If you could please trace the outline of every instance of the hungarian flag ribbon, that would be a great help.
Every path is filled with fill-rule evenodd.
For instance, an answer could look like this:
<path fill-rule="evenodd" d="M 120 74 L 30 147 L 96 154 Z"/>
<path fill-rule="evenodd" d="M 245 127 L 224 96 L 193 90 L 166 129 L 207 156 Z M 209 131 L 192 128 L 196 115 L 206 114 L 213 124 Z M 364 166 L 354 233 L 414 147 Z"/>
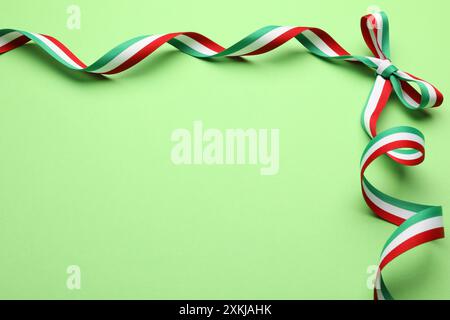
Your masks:
<path fill-rule="evenodd" d="M 108 52 L 91 65 L 87 66 L 63 44 L 51 36 L 12 29 L 0 29 L 0 54 L 10 51 L 32 40 L 50 55 L 66 67 L 83 72 L 108 75 L 122 72 L 137 64 L 162 45 L 168 43 L 184 53 L 197 58 L 237 57 L 263 54 L 280 46 L 294 37 L 312 53 L 322 58 L 346 61 L 365 65 L 375 71 L 376 79 L 362 113 L 361 122 L 363 128 L 371 140 L 363 152 L 361 159 L 361 186 L 363 196 L 367 204 L 380 218 L 399 226 L 388 240 L 382 251 L 375 281 L 374 299 L 392 299 L 381 275 L 383 268 L 401 254 L 421 244 L 444 237 L 444 233 L 441 207 L 417 204 L 400 200 L 385 194 L 372 185 L 364 175 L 367 168 L 373 161 L 382 155 L 386 155 L 397 163 L 410 166 L 420 164 L 425 157 L 424 138 L 421 132 L 414 128 L 405 126 L 395 127 L 377 134 L 377 121 L 390 96 L 394 92 L 403 104 L 409 109 L 420 109 L 436 107 L 442 104 L 443 96 L 432 84 L 399 69 L 390 61 L 389 26 L 387 15 L 383 11 L 361 17 L 361 28 L 363 37 L 374 57 L 351 55 L 327 33 L 319 28 L 292 26 L 267 26 L 256 31 L 226 49 L 208 38 L 196 32 L 178 32 L 165 34 L 140 36 L 123 43 Z"/>

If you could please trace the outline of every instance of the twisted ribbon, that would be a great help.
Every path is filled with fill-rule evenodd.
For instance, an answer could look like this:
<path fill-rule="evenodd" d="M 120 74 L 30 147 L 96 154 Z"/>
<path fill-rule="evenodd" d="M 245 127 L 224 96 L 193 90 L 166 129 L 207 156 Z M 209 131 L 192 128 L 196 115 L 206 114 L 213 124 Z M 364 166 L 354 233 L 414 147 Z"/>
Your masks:
<path fill-rule="evenodd" d="M 444 237 L 442 214 L 441 207 L 417 204 L 400 200 L 383 193 L 369 183 L 364 174 L 368 166 L 381 155 L 386 155 L 399 164 L 411 166 L 420 164 L 424 159 L 424 138 L 421 132 L 414 128 L 405 126 L 394 127 L 377 134 L 376 128 L 378 119 L 393 90 L 405 107 L 415 110 L 436 107 L 442 104 L 443 96 L 433 85 L 399 69 L 390 62 L 389 27 L 386 13 L 380 12 L 362 16 L 361 25 L 363 38 L 375 57 L 351 55 L 327 33 L 321 29 L 310 27 L 280 26 L 268 26 L 260 29 L 226 49 L 203 35 L 193 32 L 180 32 L 157 35 L 140 36 L 125 42 L 110 51 L 88 67 L 59 41 L 51 36 L 12 29 L 0 29 L 0 54 L 19 47 L 32 40 L 59 62 L 68 68 L 89 73 L 106 74 L 115 74 L 128 69 L 144 59 L 163 44 L 168 43 L 184 53 L 199 58 L 235 57 L 263 54 L 276 48 L 294 37 L 313 54 L 326 59 L 343 60 L 365 65 L 375 71 L 376 79 L 363 111 L 361 120 L 362 126 L 371 140 L 363 152 L 361 159 L 361 184 L 363 196 L 367 204 L 380 218 L 399 226 L 390 237 L 383 248 L 375 281 L 374 299 L 393 299 L 382 278 L 381 270 L 397 256 L 423 243 Z M 418 92 L 411 84 L 418 86 Z"/>

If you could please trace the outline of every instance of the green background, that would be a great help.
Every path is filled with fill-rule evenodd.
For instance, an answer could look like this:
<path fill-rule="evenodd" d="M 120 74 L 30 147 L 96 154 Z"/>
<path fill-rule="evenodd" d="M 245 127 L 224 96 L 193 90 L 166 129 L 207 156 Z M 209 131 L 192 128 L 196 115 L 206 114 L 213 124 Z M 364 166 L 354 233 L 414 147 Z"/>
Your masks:
<path fill-rule="evenodd" d="M 363 201 L 359 184 L 359 157 L 368 140 L 360 127 L 360 113 L 375 77 L 363 67 L 323 61 L 309 54 L 294 40 L 273 52 L 241 61 L 223 60 L 210 62 L 191 58 L 166 45 L 132 70 L 105 80 L 67 70 L 31 44 L 0 56 L 0 298 L 279 299 L 372 299 L 372 291 L 367 288 L 367 267 L 377 263 L 382 246 L 395 227 L 373 216 Z M 324 29 L 353 54 L 370 54 L 360 34 L 359 20 L 369 5 L 377 5 L 389 13 L 393 62 L 402 69 L 432 82 L 445 94 L 450 92 L 446 54 L 450 51 L 446 13 L 450 8 L 449 1 L 428 1 L 422 5 L 409 1 L 229 1 L 225 2 L 197 1 L 29 1 L 2 1 L 0 13 L 0 28 L 14 28 L 54 35 L 88 64 L 116 45 L 136 35 L 180 31 L 200 31 L 226 47 L 258 28 L 269 24 L 317 26 Z M 449 187 L 450 171 L 450 117 L 446 106 L 424 113 L 407 111 L 394 97 L 380 120 L 380 129 L 398 125 L 411 125 L 423 131 L 427 140 L 427 159 L 420 167 L 405 168 L 383 158 L 370 168 L 368 176 L 381 190 L 402 199 L 444 206 L 444 217 L 450 207 Z M 170 133 L 177 128 L 191 128 L 193 120 L 202 120 L 207 128 L 280 128 L 280 172 L 274 176 L 261 176 L 256 166 L 174 166 L 170 159 Z M 385 270 L 386 281 L 395 298 L 450 299 L 450 242 L 449 238 L 424 245 L 403 255 Z M 72 3 L 81 6 L 81 30 L 66 29 L 66 7 Z M 81 290 L 66 289 L 66 268 L 70 265 L 81 266 Z"/>

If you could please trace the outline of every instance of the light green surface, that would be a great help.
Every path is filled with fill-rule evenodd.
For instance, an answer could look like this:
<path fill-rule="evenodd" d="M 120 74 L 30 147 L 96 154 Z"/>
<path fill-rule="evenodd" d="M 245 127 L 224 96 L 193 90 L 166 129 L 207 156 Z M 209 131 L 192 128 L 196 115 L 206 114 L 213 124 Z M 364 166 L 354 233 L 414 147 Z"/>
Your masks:
<path fill-rule="evenodd" d="M 359 188 L 359 157 L 368 140 L 360 127 L 360 113 L 375 77 L 362 67 L 324 62 L 309 54 L 294 40 L 273 52 L 241 62 L 226 60 L 211 62 L 194 59 L 165 46 L 134 69 L 105 81 L 66 70 L 31 44 L 0 56 L 0 298 L 292 299 L 371 299 L 372 293 L 366 286 L 368 265 L 376 264 L 381 248 L 395 227 L 373 216 L 366 207 Z M 116 45 L 136 35 L 180 31 L 198 31 L 227 46 L 262 26 L 270 24 L 315 26 L 325 29 L 351 53 L 369 54 L 359 30 L 359 19 L 373 3 L 387 11 L 391 24 L 392 60 L 398 67 L 434 83 L 445 95 L 450 92 L 446 54 L 450 49 L 445 16 L 450 8 L 449 1 L 428 1 L 423 6 L 406 1 L 275 1 L 229 1 L 222 3 L 207 1 L 5 1 L 0 12 L 0 28 L 14 28 L 50 34 L 64 42 L 88 64 Z M 410 113 L 394 98 L 380 121 L 380 128 L 406 124 L 419 128 L 426 135 L 427 160 L 419 167 L 405 168 L 382 159 L 369 170 L 369 177 L 381 190 L 402 199 L 444 206 L 444 218 L 449 229 L 450 121 L 447 105 L 423 114 Z M 208 128 L 280 128 L 280 173 L 275 176 L 261 176 L 254 166 L 174 166 L 170 160 L 170 133 L 176 128 L 190 127 L 193 120 L 202 120 Z M 446 239 L 424 245 L 397 259 L 385 272 L 386 282 L 396 298 L 450 299 L 450 240 Z M 72 3 L 81 6 L 81 30 L 66 29 L 66 7 Z M 82 290 L 66 289 L 67 265 L 81 266 Z"/>

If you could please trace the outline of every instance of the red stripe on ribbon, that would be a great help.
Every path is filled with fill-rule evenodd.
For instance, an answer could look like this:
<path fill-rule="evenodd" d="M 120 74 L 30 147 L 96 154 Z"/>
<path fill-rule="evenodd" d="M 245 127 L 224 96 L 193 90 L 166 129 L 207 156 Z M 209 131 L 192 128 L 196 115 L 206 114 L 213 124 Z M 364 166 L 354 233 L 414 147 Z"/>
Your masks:
<path fill-rule="evenodd" d="M 421 244 L 438 239 L 443 238 L 445 236 L 443 227 L 438 227 L 418 234 L 414 236 L 403 242 L 389 253 L 382 261 L 379 267 L 381 271 L 390 261 L 391 261 L 398 256 L 407 251 Z"/>
<path fill-rule="evenodd" d="M 88 67 L 72 52 L 63 44 L 60 41 L 53 37 L 46 35 L 42 34 L 40 35 L 46 38 L 53 43 L 60 49 L 72 60 L 81 67 L 84 68 Z"/>

